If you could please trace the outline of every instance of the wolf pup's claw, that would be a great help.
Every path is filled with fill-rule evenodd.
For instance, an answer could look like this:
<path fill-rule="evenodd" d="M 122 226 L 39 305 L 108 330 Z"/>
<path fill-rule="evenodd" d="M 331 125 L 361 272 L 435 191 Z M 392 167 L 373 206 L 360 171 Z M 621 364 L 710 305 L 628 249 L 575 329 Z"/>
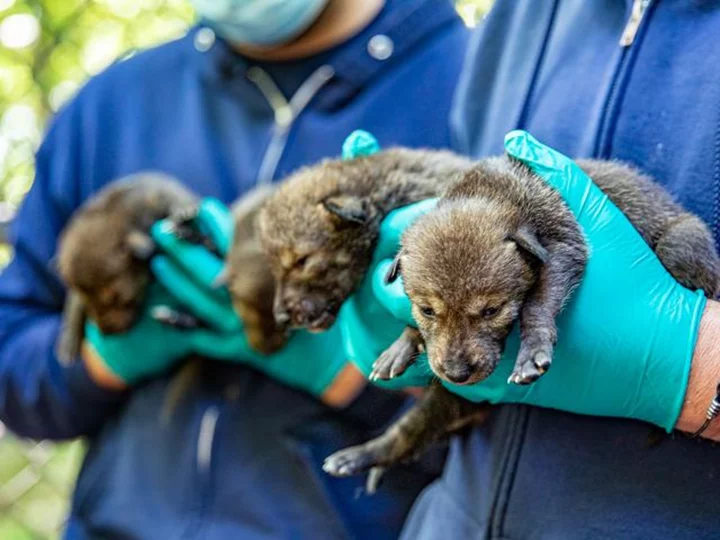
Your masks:
<path fill-rule="evenodd" d="M 421 352 L 424 348 L 424 344 L 421 336 L 418 330 L 410 327 L 409 326 L 393 344 L 380 355 L 373 365 L 373 369 L 370 376 L 370 380 L 389 380 L 401 375 L 414 363 Z"/>
<path fill-rule="evenodd" d="M 527 345 L 523 341 L 513 372 L 508 380 L 509 383 L 513 383 L 521 385 L 527 385 L 532 383 L 539 379 L 550 367 L 552 360 L 552 343 L 542 341 L 531 345 Z"/>
<path fill-rule="evenodd" d="M 387 468 L 378 466 L 370 469 L 366 482 L 365 490 L 368 495 L 372 495 L 377 492 L 377 490 L 381 483 Z"/>

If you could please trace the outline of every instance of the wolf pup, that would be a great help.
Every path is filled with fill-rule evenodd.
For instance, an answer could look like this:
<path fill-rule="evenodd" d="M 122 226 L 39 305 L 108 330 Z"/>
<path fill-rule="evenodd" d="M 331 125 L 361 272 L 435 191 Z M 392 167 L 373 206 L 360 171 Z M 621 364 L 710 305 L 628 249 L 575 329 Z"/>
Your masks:
<path fill-rule="evenodd" d="M 155 251 L 155 245 L 149 234 L 150 228 L 157 220 L 186 213 L 197 206 L 197 198 L 173 179 L 160 173 L 149 172 L 136 174 L 110 183 L 80 207 L 61 234 L 58 251 L 58 266 L 60 274 L 69 290 L 63 315 L 63 324 L 57 350 L 59 359 L 66 363 L 78 357 L 83 336 L 85 319 L 90 318 L 106 334 L 120 333 L 129 329 L 136 320 L 150 276 L 148 261 Z"/>
<path fill-rule="evenodd" d="M 401 248 L 387 279 L 392 280 L 401 272 L 419 330 L 408 330 L 375 363 L 373 376 L 384 379 L 399 375 L 415 360 L 421 347 L 427 352 L 431 369 L 439 378 L 455 384 L 473 384 L 488 377 L 498 364 L 505 340 L 516 319 L 520 320 L 521 347 L 510 382 L 529 384 L 542 375 L 551 364 L 556 335 L 555 318 L 582 277 L 587 257 L 587 248 L 577 222 L 559 194 L 523 164 L 505 157 L 483 159 L 458 182 L 451 186 L 434 210 L 418 219 L 403 235 Z M 630 220 L 669 271 L 682 285 L 713 297 L 718 291 L 720 264 L 711 233 L 699 218 L 683 210 L 662 188 L 633 169 L 615 162 L 582 160 L 578 164 Z M 380 466 L 388 466 L 419 453 L 429 442 L 442 436 L 453 423 L 468 423 L 463 414 L 482 420 L 482 409 L 469 407 L 466 401 L 433 386 L 415 407 L 376 440 L 338 452 L 326 460 L 325 470 L 340 477 Z"/>
<path fill-rule="evenodd" d="M 399 149 L 393 149 L 348 161 L 330 160 L 300 170 L 280 185 L 261 210 L 258 223 L 261 242 L 277 282 L 274 312 L 279 323 L 319 332 L 331 327 L 342 304 L 360 284 L 370 265 L 382 219 L 391 211 L 402 206 L 441 194 L 451 181 L 459 179 L 473 163 L 449 152 Z"/>
<path fill-rule="evenodd" d="M 251 347 L 264 354 L 274 353 L 284 346 L 289 336 L 287 324 L 276 322 L 273 311 L 276 286 L 269 263 L 262 249 L 258 232 L 257 219 L 262 206 L 273 193 L 276 187 L 259 187 L 242 197 L 233 205 L 232 212 L 234 224 L 233 242 L 228 253 L 224 275 L 219 282 L 226 281 L 235 310 L 243 322 L 244 330 Z"/>

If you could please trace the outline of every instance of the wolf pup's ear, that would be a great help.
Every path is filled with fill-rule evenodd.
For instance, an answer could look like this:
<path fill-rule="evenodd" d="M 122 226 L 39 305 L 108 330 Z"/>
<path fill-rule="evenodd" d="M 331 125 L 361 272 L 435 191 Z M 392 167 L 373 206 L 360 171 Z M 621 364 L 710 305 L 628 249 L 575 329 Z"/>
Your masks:
<path fill-rule="evenodd" d="M 548 259 L 548 251 L 542 246 L 534 232 L 528 227 L 523 225 L 507 239 L 516 243 L 517 246 L 524 252 L 531 256 L 538 262 L 542 264 L 546 263 Z"/>
<path fill-rule="evenodd" d="M 125 240 L 128 247 L 135 258 L 144 261 L 149 260 L 153 255 L 155 253 L 156 247 L 155 243 L 149 235 L 137 230 L 133 230 L 128 233 Z"/>
<path fill-rule="evenodd" d="M 321 203 L 326 211 L 327 211 L 342 224 L 346 224 L 363 225 L 369 222 L 376 214 L 376 210 L 373 204 L 365 198 L 348 195 L 336 195 L 325 198 Z"/>
<path fill-rule="evenodd" d="M 385 276 L 384 280 L 385 284 L 390 284 L 397 280 L 398 277 L 400 277 L 401 269 L 401 263 L 402 251 L 399 251 L 395 257 L 392 263 Z"/>

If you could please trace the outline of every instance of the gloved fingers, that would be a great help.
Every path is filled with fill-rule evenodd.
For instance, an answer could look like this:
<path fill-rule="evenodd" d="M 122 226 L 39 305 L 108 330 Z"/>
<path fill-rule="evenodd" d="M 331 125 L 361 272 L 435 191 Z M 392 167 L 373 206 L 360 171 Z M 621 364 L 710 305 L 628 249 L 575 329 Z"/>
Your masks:
<path fill-rule="evenodd" d="M 224 266 L 224 261 L 209 251 L 206 247 L 180 239 L 174 234 L 172 222 L 166 219 L 158 222 L 153 225 L 151 232 L 153 238 L 164 253 L 175 262 L 178 267 L 182 268 L 184 272 L 194 280 L 196 284 L 203 287 L 210 296 L 222 297 L 223 290 L 214 285 Z"/>
<path fill-rule="evenodd" d="M 239 362 L 253 364 L 252 360 L 261 360 L 259 353 L 255 352 L 249 345 L 243 332 L 238 332 L 228 335 L 218 333 L 208 329 L 201 329 L 193 332 L 190 346 L 193 352 L 200 355 L 222 360 Z"/>
<path fill-rule="evenodd" d="M 626 264 L 628 268 L 637 268 L 636 275 L 656 276 L 669 275 L 648 245 L 628 219 L 607 196 L 573 160 L 536 140 L 533 136 L 521 129 L 506 134 L 505 147 L 508 154 L 524 163 L 545 180 L 561 194 L 583 229 L 590 245 L 591 258 L 613 261 L 615 265 Z M 640 267 L 645 268 L 644 273 L 640 273 Z"/>
<path fill-rule="evenodd" d="M 383 220 L 381 224 L 378 244 L 376 248 L 374 256 L 376 261 L 381 259 L 394 257 L 399 248 L 402 235 L 407 227 L 413 223 L 416 219 L 434 208 L 437 203 L 438 198 L 434 198 L 418 202 L 395 210 L 389 213 Z"/>
<path fill-rule="evenodd" d="M 162 255 L 154 257 L 151 263 L 151 268 L 157 279 L 184 308 L 213 328 L 220 332 L 227 333 L 239 332 L 242 328 L 242 324 L 234 311 L 226 289 L 216 290 L 210 295 L 206 287 L 198 285 L 195 280 L 186 273 L 184 268 L 179 266 L 174 259 Z"/>
<path fill-rule="evenodd" d="M 505 140 L 505 149 L 509 155 L 523 162 L 559 192 L 589 237 L 593 239 L 593 247 L 598 248 L 598 242 L 605 242 L 622 249 L 621 253 L 627 254 L 640 251 L 652 257 L 649 247 L 626 217 L 613 203 L 609 198 L 573 160 L 540 142 L 527 132 L 520 130 L 516 130 L 507 134 Z"/>
<path fill-rule="evenodd" d="M 196 219 L 196 223 L 202 233 L 206 235 L 222 255 L 226 256 L 232 242 L 233 232 L 233 223 L 232 214 L 228 207 L 215 198 L 206 198 L 201 201 Z"/>
<path fill-rule="evenodd" d="M 607 197 L 580 168 L 574 161 L 557 151 L 541 143 L 526 131 L 516 130 L 507 134 L 505 138 L 505 149 L 508 154 L 524 163 L 553 187 L 563 196 L 571 210 L 578 217 L 584 213 L 589 205 L 596 214 L 609 201 Z"/>
<path fill-rule="evenodd" d="M 389 311 L 394 317 L 412 326 L 417 326 L 412 314 L 410 301 L 404 290 L 403 281 L 401 276 L 391 283 L 386 283 L 386 277 L 393 261 L 388 259 L 379 262 L 372 271 L 372 284 L 373 294 L 383 307 Z"/>
<path fill-rule="evenodd" d="M 368 156 L 381 151 L 378 140 L 370 133 L 364 130 L 359 129 L 352 132 L 344 141 L 342 147 L 342 158 L 345 160 L 354 159 L 359 157 Z"/>

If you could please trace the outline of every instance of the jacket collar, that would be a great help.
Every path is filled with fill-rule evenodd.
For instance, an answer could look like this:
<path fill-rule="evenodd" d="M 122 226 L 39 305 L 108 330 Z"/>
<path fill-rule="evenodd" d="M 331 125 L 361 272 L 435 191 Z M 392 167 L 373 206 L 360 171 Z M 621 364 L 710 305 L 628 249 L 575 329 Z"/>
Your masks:
<path fill-rule="evenodd" d="M 387 0 L 394 3 L 391 14 L 371 24 L 372 31 L 370 40 L 362 42 L 350 39 L 348 46 L 340 45 L 327 62 L 334 68 L 335 77 L 315 99 L 315 106 L 325 109 L 337 108 L 390 66 L 407 57 L 420 44 L 443 29 L 463 24 L 449 0 Z M 215 36 L 214 32 L 201 23 L 191 29 L 187 37 L 201 65 L 201 71 L 215 81 L 228 81 L 232 79 L 244 78 L 252 62 L 233 52 L 227 43 Z"/>

